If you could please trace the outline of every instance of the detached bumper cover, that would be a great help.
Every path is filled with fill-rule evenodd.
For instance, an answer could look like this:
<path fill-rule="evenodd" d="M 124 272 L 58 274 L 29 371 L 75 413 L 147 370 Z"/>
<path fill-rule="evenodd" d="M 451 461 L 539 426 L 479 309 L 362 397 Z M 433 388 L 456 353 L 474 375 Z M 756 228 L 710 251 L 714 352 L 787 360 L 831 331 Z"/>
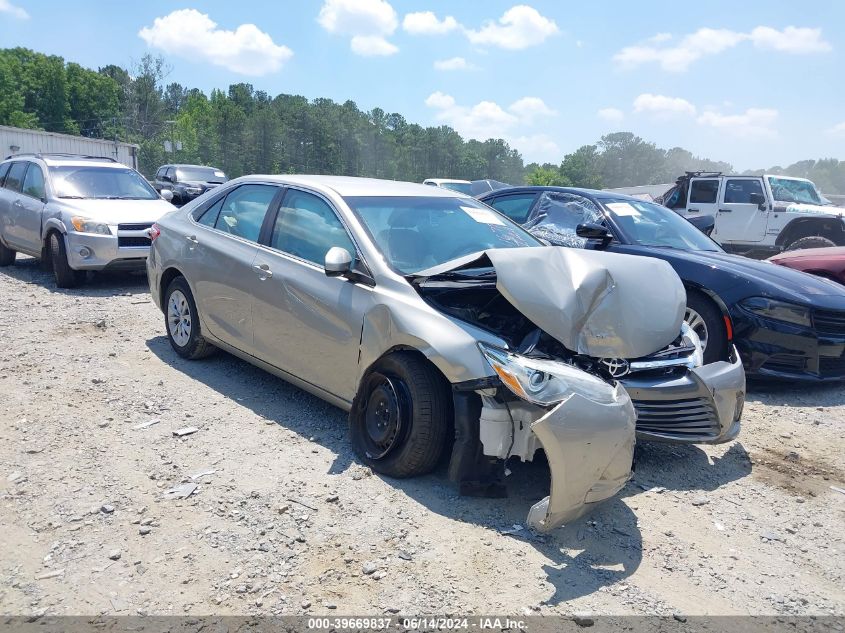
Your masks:
<path fill-rule="evenodd" d="M 637 411 L 637 435 L 644 439 L 689 443 L 722 443 L 734 439 L 740 431 L 740 420 L 745 398 L 745 374 L 739 356 L 734 352 L 734 361 L 714 363 L 686 371 L 682 376 L 658 377 L 635 377 L 622 381 Z"/>
<path fill-rule="evenodd" d="M 578 518 L 589 511 L 598 503 L 615 495 L 630 479 L 635 439 L 635 412 L 628 394 L 617 385 L 617 400 L 611 404 L 600 404 L 578 395 L 571 396 L 532 424 L 531 428 L 542 444 L 547 457 L 551 473 L 551 494 L 530 508 L 527 522 L 534 530 L 547 531 Z"/>
<path fill-rule="evenodd" d="M 150 249 L 150 241 L 145 229 L 138 229 L 126 230 L 112 227 L 112 230 L 117 230 L 117 235 L 101 235 L 68 231 L 66 238 L 69 263 L 72 268 L 79 270 L 130 269 L 143 269 Z"/>

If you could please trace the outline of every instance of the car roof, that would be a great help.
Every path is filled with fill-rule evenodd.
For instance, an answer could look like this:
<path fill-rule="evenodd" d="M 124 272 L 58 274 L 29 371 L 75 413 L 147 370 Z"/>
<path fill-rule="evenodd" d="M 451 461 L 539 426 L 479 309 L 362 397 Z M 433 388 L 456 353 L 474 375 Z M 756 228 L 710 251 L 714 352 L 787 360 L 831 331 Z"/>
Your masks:
<path fill-rule="evenodd" d="M 612 191 L 606 191 L 593 189 L 572 187 L 527 185 L 529 186 L 525 186 L 509 187 L 495 190 L 480 196 L 481 199 L 513 193 L 524 192 L 542 192 L 547 191 L 565 193 L 571 193 L 603 200 L 627 200 L 639 202 L 645 202 L 642 199 Z"/>
<path fill-rule="evenodd" d="M 177 168 L 184 167 L 195 167 L 220 171 L 223 171 L 216 167 L 211 166 L 207 165 L 193 164 L 168 164 L 161 167 L 173 167 Z"/>
<path fill-rule="evenodd" d="M 9 156 L 4 160 L 0 162 L 25 161 L 40 161 L 49 166 L 93 166 L 102 167 L 127 168 L 127 165 L 117 162 L 111 158 L 66 154 L 42 154 L 22 153 Z"/>
<path fill-rule="evenodd" d="M 326 193 L 334 193 L 343 197 L 350 196 L 385 196 L 408 197 L 462 197 L 471 199 L 471 197 L 452 190 L 438 188 L 417 183 L 369 178 L 322 175 L 252 175 L 239 178 L 233 182 L 247 182 L 255 180 L 266 182 L 276 182 L 280 184 L 300 185 Z"/>
<path fill-rule="evenodd" d="M 424 181 L 424 183 L 446 184 L 471 184 L 471 182 L 467 180 L 454 179 L 436 178 L 429 178 Z"/>

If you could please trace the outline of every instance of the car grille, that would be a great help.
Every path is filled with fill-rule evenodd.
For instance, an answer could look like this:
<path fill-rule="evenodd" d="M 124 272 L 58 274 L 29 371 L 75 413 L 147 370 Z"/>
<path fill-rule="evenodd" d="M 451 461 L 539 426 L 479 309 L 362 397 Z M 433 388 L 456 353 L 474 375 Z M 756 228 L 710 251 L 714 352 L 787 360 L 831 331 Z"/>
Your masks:
<path fill-rule="evenodd" d="M 636 425 L 637 431 L 671 435 L 679 438 L 714 437 L 718 435 L 720 430 L 717 413 L 708 398 L 701 397 L 667 400 L 632 400 L 637 413 L 637 420 Z"/>
<path fill-rule="evenodd" d="M 815 310 L 813 313 L 813 324 L 816 330 L 821 333 L 825 333 L 841 335 L 845 335 L 845 312 L 841 311 L 825 310 Z"/>
<path fill-rule="evenodd" d="M 149 229 L 153 223 L 125 223 L 123 224 L 118 224 L 118 231 L 141 231 Z"/>
<path fill-rule="evenodd" d="M 151 241 L 149 237 L 126 236 L 118 236 L 118 247 L 148 247 L 151 245 Z"/>

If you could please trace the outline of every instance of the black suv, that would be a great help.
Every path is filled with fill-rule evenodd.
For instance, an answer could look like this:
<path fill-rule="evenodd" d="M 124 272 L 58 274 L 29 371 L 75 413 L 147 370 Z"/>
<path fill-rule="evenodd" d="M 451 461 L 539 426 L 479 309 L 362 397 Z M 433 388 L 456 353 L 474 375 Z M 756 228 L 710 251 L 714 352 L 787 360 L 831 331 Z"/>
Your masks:
<path fill-rule="evenodd" d="M 172 204 L 177 205 L 182 205 L 197 197 L 206 191 L 222 184 L 228 180 L 226 174 L 218 168 L 206 166 L 181 164 L 172 164 L 162 166 L 157 170 L 154 183 L 155 189 L 160 192 L 164 189 L 172 190 L 173 196 Z"/>

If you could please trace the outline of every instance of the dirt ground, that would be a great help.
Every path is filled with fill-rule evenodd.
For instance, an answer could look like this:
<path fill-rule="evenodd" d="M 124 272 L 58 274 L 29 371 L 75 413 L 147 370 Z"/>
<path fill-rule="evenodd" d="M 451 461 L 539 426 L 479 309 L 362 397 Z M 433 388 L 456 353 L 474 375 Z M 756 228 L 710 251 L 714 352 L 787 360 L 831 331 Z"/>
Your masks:
<path fill-rule="evenodd" d="M 845 614 L 845 387 L 751 386 L 739 441 L 716 447 L 641 444 L 635 477 L 620 495 L 583 520 L 541 537 L 519 528 L 531 504 L 547 494 L 549 474 L 546 464 L 512 464 L 508 500 L 460 498 L 442 470 L 421 479 L 398 481 L 379 477 L 357 463 L 347 442 L 345 413 L 227 354 L 194 363 L 177 358 L 168 345 L 161 315 L 150 300 L 143 275 L 97 276 L 81 289 L 59 292 L 34 259 L 21 259 L 0 276 L 0 614 L 517 614 Z M 188 499 L 170 499 L 163 493 L 179 483 L 199 484 Z M 174 430 L 196 426 L 197 432 L 176 438 Z"/>

